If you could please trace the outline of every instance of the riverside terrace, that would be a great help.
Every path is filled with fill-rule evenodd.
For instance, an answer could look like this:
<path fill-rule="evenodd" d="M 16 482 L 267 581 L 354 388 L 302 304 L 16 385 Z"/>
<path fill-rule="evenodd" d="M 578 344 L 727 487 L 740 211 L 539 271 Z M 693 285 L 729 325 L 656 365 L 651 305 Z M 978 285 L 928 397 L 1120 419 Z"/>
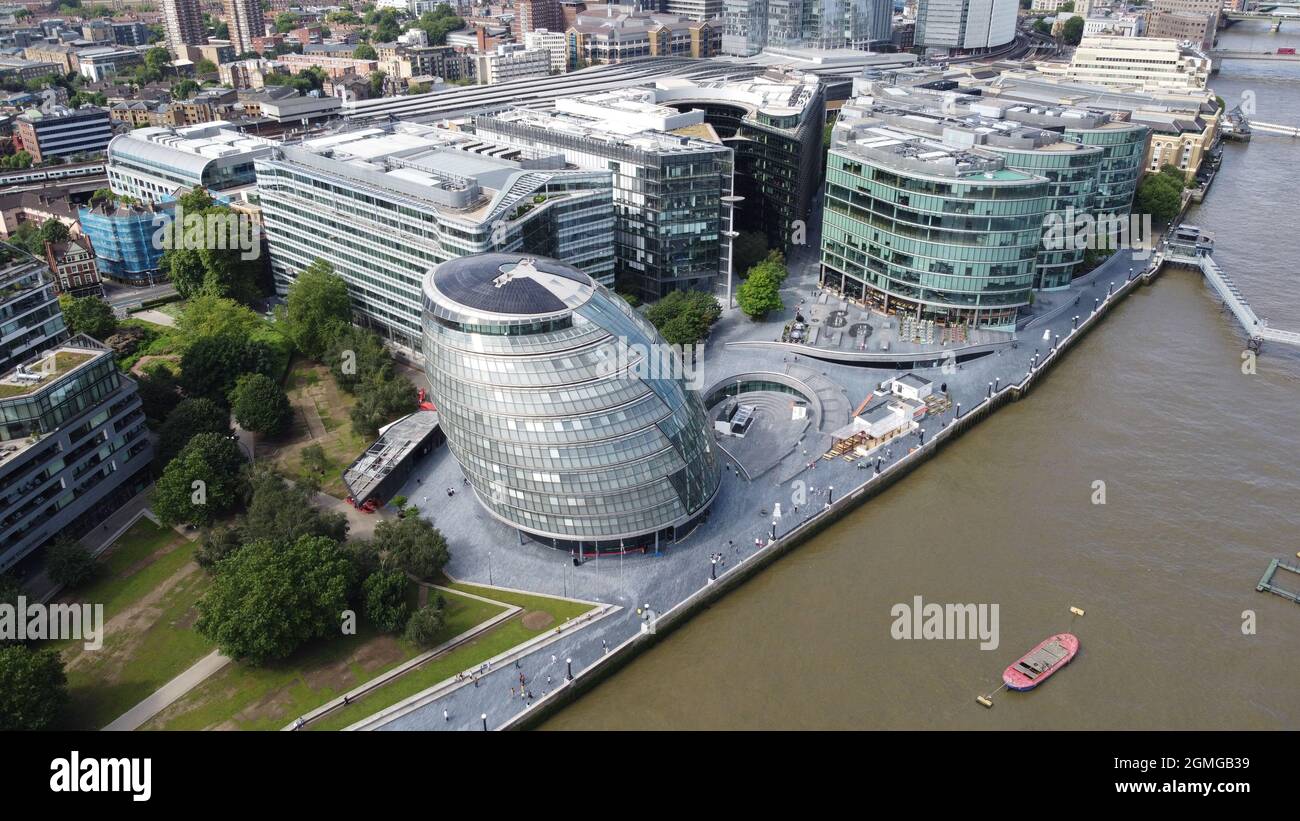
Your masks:
<path fill-rule="evenodd" d="M 784 549 L 784 536 L 809 519 L 815 525 L 830 501 L 838 502 L 827 521 L 860 496 L 903 475 L 948 437 L 943 433 L 961 413 L 965 422 L 948 432 L 954 434 L 1016 392 L 1012 385 L 1025 381 L 1059 340 L 1070 341 L 1077 314 L 1080 332 L 1091 328 L 1146 271 L 1149 261 L 1124 250 L 1053 298 L 1020 326 L 1015 340 L 998 340 L 979 355 L 945 368 L 942 346 L 932 346 L 897 369 L 838 363 L 810 357 L 814 349 L 776 342 L 801 301 L 823 308 L 817 283 L 816 243 L 796 250 L 782 294 L 786 310 L 758 324 L 733 309 L 725 310 L 704 351 L 705 398 L 736 378 L 807 386 L 811 420 L 800 442 L 772 442 L 780 457 L 735 468 L 732 450 L 744 460 L 758 448 L 719 440 L 724 466 L 722 484 L 708 520 L 680 542 L 655 553 L 604 554 L 575 566 L 568 553 L 519 539 L 518 534 L 490 517 L 464 485 L 459 465 L 444 447 L 427 457 L 400 491 L 443 531 L 452 550 L 447 572 L 458 580 L 594 601 L 613 607 L 608 612 L 496 659 L 476 685 L 469 679 L 446 682 L 353 725 L 352 729 L 498 729 L 524 724 L 582 688 L 565 686 L 569 659 L 578 684 L 598 678 L 598 662 L 631 652 L 644 625 L 637 609 L 647 605 L 665 626 L 710 593 L 720 592 Z M 880 477 L 874 459 L 822 459 L 831 432 L 843 426 L 859 402 L 883 381 L 908 370 L 948 387 L 954 405 L 938 414 L 924 416 L 917 432 L 892 440 L 881 452 Z M 509 693 L 522 672 L 537 700 L 531 703 Z M 777 502 L 785 515 L 776 523 L 777 541 L 757 549 L 754 540 L 769 541 Z M 717 586 L 710 584 L 712 554 L 722 553 Z M 808 490 L 795 515 L 793 498 L 800 481 Z M 997 395 L 970 417 L 997 384 Z M 789 432 L 784 422 L 769 429 Z M 909 458 L 922 442 L 930 445 Z"/>

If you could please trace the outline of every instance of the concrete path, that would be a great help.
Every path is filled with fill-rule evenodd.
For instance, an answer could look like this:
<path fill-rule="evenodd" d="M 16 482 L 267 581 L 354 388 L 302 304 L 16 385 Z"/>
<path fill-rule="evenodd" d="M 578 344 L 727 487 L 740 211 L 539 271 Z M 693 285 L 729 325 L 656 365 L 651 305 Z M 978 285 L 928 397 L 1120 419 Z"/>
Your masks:
<path fill-rule="evenodd" d="M 104 731 L 128 731 L 137 729 L 154 716 L 179 699 L 196 686 L 225 666 L 231 659 L 215 650 L 105 727 Z"/>
<path fill-rule="evenodd" d="M 386 508 L 372 513 L 364 513 L 345 502 L 322 492 L 318 491 L 311 494 L 312 503 L 318 508 L 343 513 L 347 518 L 349 528 L 348 539 L 372 539 L 375 527 L 379 521 L 395 518 L 395 514 Z"/>
<path fill-rule="evenodd" d="M 174 317 L 164 312 L 152 309 L 136 312 L 133 317 L 151 323 L 168 327 L 175 327 L 177 323 Z"/>

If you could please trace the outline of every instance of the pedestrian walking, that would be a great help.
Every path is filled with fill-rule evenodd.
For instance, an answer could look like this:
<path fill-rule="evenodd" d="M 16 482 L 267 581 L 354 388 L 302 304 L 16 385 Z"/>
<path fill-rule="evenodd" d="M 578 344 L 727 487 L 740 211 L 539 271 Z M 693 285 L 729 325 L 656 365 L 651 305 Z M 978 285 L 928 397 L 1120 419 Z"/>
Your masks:
<path fill-rule="evenodd" d="M 449 714 L 448 710 L 444 707 L 443 713 L 445 722 L 449 722 Z"/>

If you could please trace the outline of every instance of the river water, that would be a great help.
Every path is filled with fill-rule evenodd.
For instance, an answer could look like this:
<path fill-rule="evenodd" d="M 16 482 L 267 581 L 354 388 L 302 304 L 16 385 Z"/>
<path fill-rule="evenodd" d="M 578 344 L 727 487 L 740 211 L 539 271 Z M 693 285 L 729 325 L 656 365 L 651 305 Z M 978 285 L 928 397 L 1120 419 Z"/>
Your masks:
<path fill-rule="evenodd" d="M 1030 397 L 999 412 L 891 489 L 758 575 L 547 722 L 546 729 L 972 728 L 1300 728 L 1300 607 L 1253 589 L 1272 557 L 1294 557 L 1300 544 L 1300 352 L 1268 347 L 1254 376 L 1241 373 L 1242 334 L 1195 274 L 1168 271 L 1153 287 L 1138 290 L 1064 359 Z M 1215 256 L 1261 315 L 1279 327 L 1300 330 L 1300 232 L 1294 204 L 1300 187 L 1300 141 L 1259 135 L 1248 145 L 1230 144 L 1210 197 L 1189 219 L 1218 233 Z M 924 602 L 998 604 L 1000 647 L 985 652 L 977 641 L 892 639 L 893 605 Z M 1300 64 L 1233 60 L 1212 83 L 1231 106 L 1251 92 L 1260 121 L 1300 125 Z M 1001 669 L 1048 634 L 1069 627 L 1081 638 L 1081 651 L 1074 663 L 1037 692 L 997 694 L 992 711 L 976 706 L 974 698 L 999 686 Z M 1275 34 L 1243 23 L 1220 37 L 1220 47 L 1258 50 L 1300 45 L 1300 30 Z M 1106 504 L 1091 503 L 1096 481 L 1105 482 Z M 1071 623 L 1070 605 L 1085 608 L 1086 616 Z"/>

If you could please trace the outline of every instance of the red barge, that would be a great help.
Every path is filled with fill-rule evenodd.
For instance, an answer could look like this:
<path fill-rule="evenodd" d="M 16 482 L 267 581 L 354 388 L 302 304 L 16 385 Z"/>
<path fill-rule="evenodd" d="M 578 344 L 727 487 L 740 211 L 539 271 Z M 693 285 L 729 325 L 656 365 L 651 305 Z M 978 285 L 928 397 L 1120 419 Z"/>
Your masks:
<path fill-rule="evenodd" d="M 1003 676 L 1004 683 L 1010 689 L 1022 691 L 1033 689 L 1071 661 L 1079 650 L 1079 639 L 1071 633 L 1061 633 L 1047 638 L 1005 669 Z"/>

